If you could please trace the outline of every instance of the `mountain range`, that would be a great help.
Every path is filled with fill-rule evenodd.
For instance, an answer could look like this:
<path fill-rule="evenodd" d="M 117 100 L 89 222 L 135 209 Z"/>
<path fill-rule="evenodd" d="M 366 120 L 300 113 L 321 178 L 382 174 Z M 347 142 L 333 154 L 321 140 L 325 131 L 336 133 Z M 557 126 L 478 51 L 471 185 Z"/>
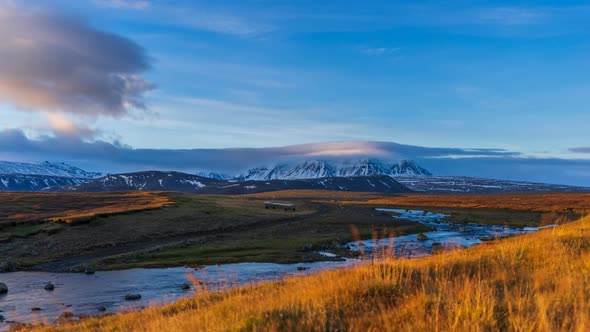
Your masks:
<path fill-rule="evenodd" d="M 276 166 L 252 168 L 236 176 L 230 176 L 212 171 L 190 174 L 178 172 L 146 171 L 122 174 L 107 175 L 97 172 L 88 172 L 69 164 L 44 162 L 39 164 L 0 161 L 0 191 L 63 191 L 67 192 L 149 190 L 179 191 L 192 193 L 215 194 L 237 194 L 296 189 L 314 189 L 392 193 L 399 193 L 411 191 L 437 193 L 493 193 L 516 192 L 590 192 L 589 188 L 571 186 L 454 176 L 433 176 L 429 171 L 412 161 L 386 162 L 376 159 L 337 161 L 309 160 L 291 164 L 280 164 Z"/>
<path fill-rule="evenodd" d="M 282 164 L 272 167 L 260 167 L 251 169 L 235 178 L 241 181 L 255 180 L 257 181 L 278 180 L 315 179 L 319 178 L 342 177 L 367 176 L 382 175 L 395 177 L 396 176 L 409 175 L 428 176 L 432 175 L 429 171 L 416 164 L 415 162 L 406 160 L 394 163 L 389 163 L 374 159 L 364 159 L 360 160 L 345 161 L 340 163 L 320 160 L 312 160 L 290 165 L 286 164 Z"/>
<path fill-rule="evenodd" d="M 315 189 L 337 191 L 376 192 L 387 193 L 395 193 L 412 192 L 407 188 L 391 177 L 378 175 L 368 176 L 336 177 L 312 179 L 252 181 L 221 180 L 178 172 L 147 171 L 134 173 L 111 175 L 79 184 L 68 186 L 49 188 L 48 191 L 82 192 L 125 191 L 131 190 L 148 191 L 176 191 L 203 194 L 244 194 L 283 190 L 306 189 Z"/>

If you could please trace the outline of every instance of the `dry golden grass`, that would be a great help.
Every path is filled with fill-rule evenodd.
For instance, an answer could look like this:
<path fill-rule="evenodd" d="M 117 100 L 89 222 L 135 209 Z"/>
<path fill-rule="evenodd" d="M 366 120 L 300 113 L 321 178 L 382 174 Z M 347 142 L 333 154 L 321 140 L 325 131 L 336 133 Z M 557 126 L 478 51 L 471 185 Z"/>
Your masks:
<path fill-rule="evenodd" d="M 463 208 L 492 209 L 500 209 L 523 210 L 545 212 L 563 212 L 567 211 L 582 212 L 590 210 L 590 194 L 558 193 L 553 193 L 549 194 L 508 194 L 486 195 L 437 195 L 409 194 L 384 198 L 370 199 L 362 203 L 376 205 L 390 205 L 409 206 Z"/>
<path fill-rule="evenodd" d="M 41 331 L 588 331 L 590 327 L 590 217 L 575 222 L 528 235 L 511 238 L 471 248 L 420 259 L 401 259 L 387 258 L 350 268 L 220 292 L 209 292 L 202 290 L 192 299 L 183 300 L 167 306 L 150 308 L 142 311 L 86 320 L 76 324 L 36 328 Z"/>
<path fill-rule="evenodd" d="M 109 215 L 134 212 L 151 209 L 155 209 L 170 205 L 174 203 L 167 193 L 157 192 L 122 192 L 118 193 L 76 193 L 72 194 L 54 193 L 0 193 L 0 224 L 22 224 L 49 221 L 61 221 L 69 223 L 88 220 L 103 215 Z"/>

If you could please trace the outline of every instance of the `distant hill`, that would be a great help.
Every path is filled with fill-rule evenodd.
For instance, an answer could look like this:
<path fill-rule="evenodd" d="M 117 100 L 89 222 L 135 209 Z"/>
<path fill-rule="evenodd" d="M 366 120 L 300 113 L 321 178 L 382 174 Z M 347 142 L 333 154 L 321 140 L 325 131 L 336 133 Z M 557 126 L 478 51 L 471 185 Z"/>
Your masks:
<path fill-rule="evenodd" d="M 52 191 L 84 192 L 143 190 L 154 190 L 175 191 L 206 194 L 243 194 L 282 190 L 305 189 L 317 189 L 341 191 L 377 192 L 390 193 L 410 192 L 410 190 L 389 176 L 362 176 L 293 180 L 245 181 L 218 180 L 179 172 L 169 172 L 150 171 L 143 172 L 112 175 L 78 184 L 48 189 Z"/>
<path fill-rule="evenodd" d="M 590 192 L 590 188 L 564 185 L 502 180 L 470 177 L 450 176 L 431 176 L 427 177 L 419 176 L 399 176 L 396 180 L 414 191 L 420 192 L 437 193 L 471 193 L 480 194 L 533 192 Z"/>

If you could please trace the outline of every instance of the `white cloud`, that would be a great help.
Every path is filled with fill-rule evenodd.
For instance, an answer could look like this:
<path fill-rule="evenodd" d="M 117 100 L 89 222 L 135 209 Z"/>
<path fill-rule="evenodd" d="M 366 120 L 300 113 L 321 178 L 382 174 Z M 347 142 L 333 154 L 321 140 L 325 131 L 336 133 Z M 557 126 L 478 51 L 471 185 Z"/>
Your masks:
<path fill-rule="evenodd" d="M 240 15 L 204 8 L 196 9 L 178 9 L 171 11 L 175 18 L 174 23 L 185 26 L 201 30 L 238 36 L 243 37 L 255 37 L 275 29 L 266 23 L 258 21 Z"/>
<path fill-rule="evenodd" d="M 477 11 L 475 19 L 481 23 L 487 24 L 506 25 L 510 26 L 513 25 L 527 25 L 537 23 L 546 17 L 545 13 L 539 10 L 530 8 L 510 7 L 497 7 L 493 8 L 488 8 Z"/>
<path fill-rule="evenodd" d="M 365 54 L 374 56 L 379 55 L 383 55 L 392 54 L 397 52 L 401 49 L 399 48 L 385 47 L 374 47 L 370 48 L 365 48 L 363 51 Z"/>
<path fill-rule="evenodd" d="M 93 0 L 97 5 L 102 6 L 115 8 L 122 9 L 128 9 L 141 10 L 149 8 L 151 6 L 151 2 L 146 0 Z"/>

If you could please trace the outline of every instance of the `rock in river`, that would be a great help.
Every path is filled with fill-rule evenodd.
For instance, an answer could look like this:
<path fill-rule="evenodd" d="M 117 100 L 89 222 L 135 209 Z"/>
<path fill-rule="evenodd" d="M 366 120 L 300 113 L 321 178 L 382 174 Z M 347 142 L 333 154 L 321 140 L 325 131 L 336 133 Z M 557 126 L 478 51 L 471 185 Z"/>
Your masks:
<path fill-rule="evenodd" d="M 55 287 L 53 283 L 47 283 L 44 287 L 45 290 L 49 291 L 53 291 Z"/>
<path fill-rule="evenodd" d="M 139 294 L 128 294 L 125 296 L 125 300 L 128 301 L 132 301 L 139 300 L 141 299 L 141 295 Z"/>
<path fill-rule="evenodd" d="M 6 294 L 8 292 L 8 288 L 6 284 L 2 283 L 0 283 L 0 294 Z"/>
<path fill-rule="evenodd" d="M 425 234 L 421 233 L 420 232 L 417 236 L 417 240 L 420 241 L 425 241 L 429 239 Z"/>

